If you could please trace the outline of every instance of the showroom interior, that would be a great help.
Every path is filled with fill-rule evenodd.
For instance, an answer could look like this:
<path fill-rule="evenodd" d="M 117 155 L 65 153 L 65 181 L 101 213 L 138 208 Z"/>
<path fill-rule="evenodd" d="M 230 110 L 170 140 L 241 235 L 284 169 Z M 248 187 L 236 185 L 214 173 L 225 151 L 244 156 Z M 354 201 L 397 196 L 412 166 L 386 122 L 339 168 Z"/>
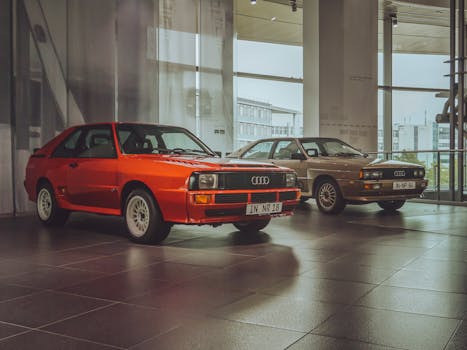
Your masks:
<path fill-rule="evenodd" d="M 467 349 L 467 135 L 465 66 L 467 29 L 464 0 L 0 0 L 0 349 Z M 223 157 L 259 139 L 315 137 L 339 138 L 372 160 L 414 163 L 423 167 L 428 184 L 422 195 L 394 211 L 382 210 L 377 204 L 349 205 L 338 215 L 322 214 L 313 198 L 299 203 L 292 216 L 273 217 L 268 227 L 254 233 L 241 232 L 229 223 L 219 226 L 175 225 L 162 243 L 145 245 L 128 240 L 124 218 L 76 212 L 63 227 L 42 226 L 24 185 L 26 167 L 33 152 L 71 126 L 105 122 L 162 124 L 184 127 Z"/>

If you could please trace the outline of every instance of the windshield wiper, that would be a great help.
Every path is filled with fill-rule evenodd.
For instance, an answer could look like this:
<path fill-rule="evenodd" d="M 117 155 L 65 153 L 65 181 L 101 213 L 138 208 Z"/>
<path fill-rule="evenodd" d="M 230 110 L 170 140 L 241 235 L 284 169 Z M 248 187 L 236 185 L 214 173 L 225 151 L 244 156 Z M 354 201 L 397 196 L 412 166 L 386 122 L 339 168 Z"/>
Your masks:
<path fill-rule="evenodd" d="M 339 153 L 335 153 L 334 156 L 353 157 L 356 156 L 361 156 L 360 154 L 348 152 L 337 152 Z"/>
<path fill-rule="evenodd" d="M 169 153 L 181 154 L 196 155 L 201 154 L 210 155 L 210 154 L 202 150 L 192 149 L 175 148 L 173 149 L 168 149 Z"/>

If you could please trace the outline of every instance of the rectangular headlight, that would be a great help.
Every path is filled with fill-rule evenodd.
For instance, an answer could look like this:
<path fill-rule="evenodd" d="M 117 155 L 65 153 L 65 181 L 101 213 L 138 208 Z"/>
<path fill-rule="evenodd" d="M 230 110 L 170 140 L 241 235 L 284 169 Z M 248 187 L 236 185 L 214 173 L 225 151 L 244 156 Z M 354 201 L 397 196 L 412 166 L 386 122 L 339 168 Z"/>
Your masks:
<path fill-rule="evenodd" d="M 360 172 L 360 178 L 364 180 L 374 180 L 381 179 L 383 176 L 383 171 L 379 170 L 363 170 L 361 171 Z"/>
<path fill-rule="evenodd" d="M 414 171 L 414 177 L 423 178 L 425 175 L 425 170 L 423 169 L 417 169 L 415 170 Z"/>
<path fill-rule="evenodd" d="M 198 188 L 201 189 L 217 189 L 218 187 L 218 174 L 199 174 L 198 181 Z"/>
<path fill-rule="evenodd" d="M 296 179 L 297 181 L 296 175 L 295 173 L 286 173 L 286 187 L 296 187 Z"/>

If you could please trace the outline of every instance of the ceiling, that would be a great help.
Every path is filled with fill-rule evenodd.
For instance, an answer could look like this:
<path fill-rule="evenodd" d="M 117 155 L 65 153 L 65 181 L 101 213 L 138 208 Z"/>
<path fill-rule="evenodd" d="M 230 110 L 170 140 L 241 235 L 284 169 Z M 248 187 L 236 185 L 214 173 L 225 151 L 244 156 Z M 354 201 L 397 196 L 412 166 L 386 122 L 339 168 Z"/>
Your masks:
<path fill-rule="evenodd" d="M 402 52 L 433 54 L 449 54 L 449 0 L 379 0 L 378 21 L 379 47 L 382 51 L 383 18 L 388 14 L 397 14 L 398 26 L 393 29 L 394 42 L 393 47 L 395 52 Z M 303 13 L 302 9 L 304 0 L 297 0 L 298 9 L 293 13 L 288 0 L 258 0 L 256 5 L 251 5 L 250 0 L 235 0 L 235 7 L 237 35 L 240 40 L 260 41 L 292 45 L 302 45 L 302 20 Z"/>
<path fill-rule="evenodd" d="M 302 7 L 303 0 L 296 1 L 299 8 L 293 13 L 288 0 L 258 0 L 256 5 L 251 5 L 250 0 L 235 0 L 235 15 L 237 34 L 238 39 L 243 40 L 259 41 L 292 45 L 302 45 Z"/>

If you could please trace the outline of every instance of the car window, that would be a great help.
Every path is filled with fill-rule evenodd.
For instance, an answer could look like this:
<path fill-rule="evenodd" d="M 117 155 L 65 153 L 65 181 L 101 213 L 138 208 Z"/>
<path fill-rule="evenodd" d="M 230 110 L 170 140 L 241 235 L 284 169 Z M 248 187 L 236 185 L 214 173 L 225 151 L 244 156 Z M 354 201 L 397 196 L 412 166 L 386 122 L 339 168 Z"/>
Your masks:
<path fill-rule="evenodd" d="M 323 142 L 322 146 L 323 146 L 325 154 L 331 156 L 359 156 L 363 155 L 361 153 L 350 146 L 345 144 L 345 143 L 338 141 L 326 141 L 328 142 Z"/>
<path fill-rule="evenodd" d="M 79 129 L 75 131 L 69 136 L 57 147 L 52 156 L 52 157 L 65 158 L 70 158 L 75 156 L 77 149 L 78 142 L 82 133 L 82 129 Z"/>
<path fill-rule="evenodd" d="M 322 153 L 322 151 L 320 147 L 317 142 L 311 141 L 305 141 L 307 142 L 302 141 L 302 145 L 305 150 L 305 151 L 309 149 L 316 149 L 318 151 L 318 155 L 321 155 Z"/>
<path fill-rule="evenodd" d="M 243 154 L 242 158 L 247 159 L 267 159 L 269 156 L 272 146 L 274 142 L 272 141 L 265 141 L 259 143 L 255 145 Z"/>
<path fill-rule="evenodd" d="M 273 156 L 274 159 L 283 159 L 281 160 L 291 159 L 292 154 L 297 154 L 301 153 L 295 141 L 293 140 L 282 140 L 284 141 L 279 141 L 276 146 Z"/>
<path fill-rule="evenodd" d="M 112 137 L 112 131 L 110 126 L 100 127 L 90 128 L 86 130 L 84 136 L 81 141 L 78 147 L 77 157 L 82 158 L 115 158 L 116 154 L 114 145 Z"/>
<path fill-rule="evenodd" d="M 177 154 L 208 155 L 214 155 L 201 141 L 185 129 L 177 127 L 136 124 L 121 124 L 117 126 L 117 133 L 122 152 L 125 154 L 166 154 L 170 153 Z"/>
<path fill-rule="evenodd" d="M 180 148 L 186 150 L 202 151 L 202 148 L 189 137 L 185 133 L 175 132 L 168 132 L 161 134 L 161 137 L 165 146 L 165 148 L 170 149 L 175 149 Z"/>

